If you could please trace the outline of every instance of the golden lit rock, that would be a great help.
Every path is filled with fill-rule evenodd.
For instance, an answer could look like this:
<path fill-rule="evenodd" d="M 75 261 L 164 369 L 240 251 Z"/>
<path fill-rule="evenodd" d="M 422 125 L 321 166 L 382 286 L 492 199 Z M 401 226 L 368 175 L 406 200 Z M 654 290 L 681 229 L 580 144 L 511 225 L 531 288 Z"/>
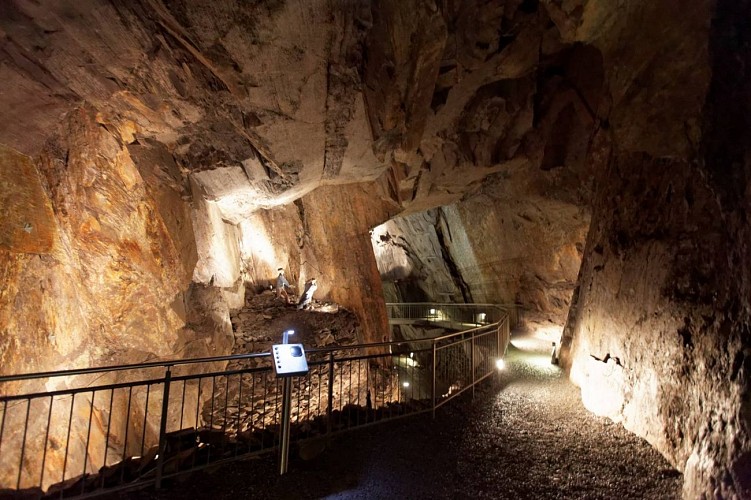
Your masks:
<path fill-rule="evenodd" d="M 526 326 L 555 341 L 562 333 L 561 360 L 589 408 L 644 437 L 685 474 L 684 496 L 738 498 L 751 496 L 750 354 L 749 101 L 748 1 L 640 0 L 616 3 L 590 0 L 329 2 L 301 0 L 266 2 L 72 2 L 56 3 L 10 0 L 2 4 L 0 167 L 0 372 L 4 374 L 230 353 L 234 340 L 229 311 L 243 306 L 246 296 L 269 288 L 280 266 L 299 293 L 309 278 L 319 280 L 314 299 L 350 309 L 360 320 L 359 341 L 379 341 L 389 336 L 383 299 L 514 303 L 525 309 Z M 102 444 L 105 401 L 92 405 L 83 396 L 72 413 L 85 420 L 87 407 L 98 419 L 91 438 Z M 71 461 L 83 466 L 85 431 L 72 430 Z M 8 446 L 18 447 L 22 413 L 8 413 Z M 46 483 L 54 482 L 64 460 L 57 451 L 48 455 Z M 75 382 L 13 384 L 2 391 L 44 390 Z M 113 438 L 127 432 L 124 402 L 117 400 Z M 138 392 L 128 418 L 142 416 L 154 403 Z M 0 457 L 0 488 L 16 481 Z M 38 475 L 40 464 L 29 458 L 23 481 Z M 152 445 L 158 431 L 151 422 L 140 438 Z M 58 451 L 63 437 L 54 429 L 49 440 Z M 93 460 L 115 451 L 98 449 Z M 34 435 L 29 448 L 44 446 Z"/>
<path fill-rule="evenodd" d="M 49 199 L 43 188 L 39 174 L 31 159 L 0 144 L 0 248 L 17 253 L 50 253 L 56 243 L 57 229 Z"/>

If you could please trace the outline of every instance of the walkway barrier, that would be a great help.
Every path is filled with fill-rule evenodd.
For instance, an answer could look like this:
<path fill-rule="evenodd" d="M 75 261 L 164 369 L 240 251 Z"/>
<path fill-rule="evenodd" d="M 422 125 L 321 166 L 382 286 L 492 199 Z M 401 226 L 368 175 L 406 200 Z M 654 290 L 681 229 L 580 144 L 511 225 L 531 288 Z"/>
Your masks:
<path fill-rule="evenodd" d="M 523 324 L 523 308 L 516 304 L 469 304 L 447 303 L 386 303 L 389 320 L 392 325 L 405 324 L 415 324 L 424 321 L 426 325 L 432 323 L 436 326 L 447 326 L 451 325 L 453 329 L 463 330 L 469 328 L 498 322 L 504 317 L 508 317 L 511 330 Z"/>
<path fill-rule="evenodd" d="M 282 383 L 274 374 L 269 352 L 196 359 L 164 361 L 139 364 L 0 377 L 0 481 L 0 496 L 21 494 L 47 498 L 84 497 L 150 484 L 160 488 L 164 480 L 190 471 L 279 448 Z M 444 320 L 467 329 L 427 339 L 354 345 L 320 349 L 307 349 L 309 374 L 292 379 L 291 438 L 301 454 L 317 447 L 320 440 L 346 430 L 434 410 L 494 374 L 497 360 L 504 355 L 509 341 L 510 323 L 507 310 L 493 306 L 432 307 L 439 305 L 389 304 L 389 312 L 399 319 L 421 321 Z M 467 321 L 484 312 L 484 321 Z"/>

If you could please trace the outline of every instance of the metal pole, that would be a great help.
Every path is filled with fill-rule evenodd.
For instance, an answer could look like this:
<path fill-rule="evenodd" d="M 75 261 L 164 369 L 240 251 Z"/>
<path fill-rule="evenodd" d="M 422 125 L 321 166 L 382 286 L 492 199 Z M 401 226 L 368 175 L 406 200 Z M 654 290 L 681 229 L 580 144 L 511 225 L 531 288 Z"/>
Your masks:
<path fill-rule="evenodd" d="M 283 382 L 283 390 L 282 419 L 281 445 L 280 476 L 287 472 L 289 456 L 290 427 L 291 415 L 291 377 L 286 377 Z"/>
<path fill-rule="evenodd" d="M 329 355 L 329 368 L 328 391 L 327 416 L 327 434 L 331 434 L 332 423 L 333 397 L 334 375 L 334 355 L 332 351 Z"/>
<path fill-rule="evenodd" d="M 502 324 L 498 324 L 500 325 L 496 328 L 497 344 L 497 358 L 502 358 L 503 356 L 501 345 L 502 345 L 501 337 L 502 333 Z"/>
<path fill-rule="evenodd" d="M 159 448 L 157 460 L 157 464 L 155 482 L 155 488 L 160 490 L 166 450 L 166 435 L 167 421 L 169 402 L 170 383 L 171 379 L 171 366 L 168 365 L 166 370 L 164 383 L 162 411 L 161 415 L 159 437 Z"/>
<path fill-rule="evenodd" d="M 503 324 L 503 332 L 504 336 L 503 349 L 503 354 L 505 355 L 507 351 L 508 346 L 510 339 L 510 326 L 508 318 L 507 317 Z"/>
<path fill-rule="evenodd" d="M 436 342 L 434 340 L 432 343 L 432 406 L 432 416 L 435 420 L 436 404 L 436 380 L 437 368 L 436 364 L 437 356 Z"/>
<path fill-rule="evenodd" d="M 475 335 L 471 333 L 471 358 L 470 362 L 471 366 L 472 386 L 472 397 L 474 400 L 475 394 Z"/>

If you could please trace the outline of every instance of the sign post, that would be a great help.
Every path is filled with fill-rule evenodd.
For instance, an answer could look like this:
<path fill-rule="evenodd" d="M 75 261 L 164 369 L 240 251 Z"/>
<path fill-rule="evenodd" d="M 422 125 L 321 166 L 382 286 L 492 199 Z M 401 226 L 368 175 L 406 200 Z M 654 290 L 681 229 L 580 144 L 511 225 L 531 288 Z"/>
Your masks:
<path fill-rule="evenodd" d="M 283 333 L 282 344 L 272 345 L 272 353 L 275 371 L 278 378 L 284 378 L 283 383 L 280 454 L 280 475 L 286 474 L 288 466 L 289 445 L 290 437 L 291 409 L 292 376 L 306 375 L 309 371 L 304 350 L 302 344 L 288 344 L 289 336 L 294 334 L 294 330 L 288 330 Z"/>

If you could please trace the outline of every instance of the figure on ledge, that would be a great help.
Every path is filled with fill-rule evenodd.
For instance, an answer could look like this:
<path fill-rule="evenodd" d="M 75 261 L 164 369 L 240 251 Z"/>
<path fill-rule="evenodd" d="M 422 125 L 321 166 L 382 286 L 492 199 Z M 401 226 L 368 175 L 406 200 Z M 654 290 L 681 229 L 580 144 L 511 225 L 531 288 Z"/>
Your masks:
<path fill-rule="evenodd" d="M 291 288 L 291 286 L 284 274 L 284 268 L 278 268 L 278 276 L 276 280 L 276 290 L 277 298 L 283 298 L 286 305 L 290 303 L 289 299 L 289 295 L 287 291 L 288 288 Z"/>
<path fill-rule="evenodd" d="M 305 288 L 299 299 L 297 309 L 306 309 L 310 308 L 314 293 L 317 288 L 316 278 L 313 278 L 306 283 Z"/>

